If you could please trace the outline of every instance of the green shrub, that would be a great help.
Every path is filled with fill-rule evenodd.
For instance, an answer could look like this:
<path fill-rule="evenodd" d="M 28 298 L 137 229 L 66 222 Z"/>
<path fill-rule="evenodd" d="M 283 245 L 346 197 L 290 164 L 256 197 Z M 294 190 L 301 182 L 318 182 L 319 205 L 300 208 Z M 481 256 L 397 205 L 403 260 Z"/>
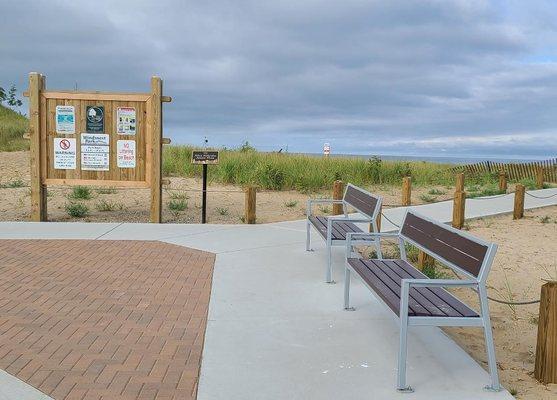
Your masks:
<path fill-rule="evenodd" d="M 228 215 L 229 213 L 229 212 L 228 208 L 224 207 L 216 207 L 216 210 L 219 215 L 224 216 Z"/>
<path fill-rule="evenodd" d="M 293 200 L 289 200 L 284 203 L 287 208 L 293 208 L 297 206 L 298 202 L 299 201 Z"/>
<path fill-rule="evenodd" d="M 437 198 L 433 196 L 431 196 L 427 194 L 421 194 L 419 197 L 422 201 L 426 203 L 430 203 L 434 202 Z"/>
<path fill-rule="evenodd" d="M 106 199 L 101 199 L 95 206 L 98 211 L 103 212 L 113 211 L 117 209 L 121 210 L 124 208 L 123 204 L 113 202 L 105 200 Z"/>
<path fill-rule="evenodd" d="M 66 213 L 72 217 L 79 218 L 80 218 L 84 217 L 88 215 L 89 211 L 88 207 L 85 204 L 81 203 L 67 203 L 65 207 Z"/>
<path fill-rule="evenodd" d="M 71 193 L 69 197 L 73 199 L 79 199 L 86 200 L 91 199 L 92 196 L 90 188 L 85 186 L 74 186 Z"/>
<path fill-rule="evenodd" d="M 428 192 L 429 195 L 443 195 L 447 192 L 445 192 L 436 188 L 432 188 L 434 189 L 430 189 Z"/>
<path fill-rule="evenodd" d="M 524 185 L 527 190 L 533 190 L 537 189 L 537 186 L 535 180 L 531 178 L 524 178 L 526 179 L 522 179 L 518 182 L 523 185 Z"/>
<path fill-rule="evenodd" d="M 18 188 L 23 187 L 25 186 L 25 182 L 19 178 L 17 179 L 12 180 L 5 184 L 2 184 L 1 183 L 0 188 Z"/>
<path fill-rule="evenodd" d="M 174 212 L 179 212 L 183 211 L 188 208 L 187 207 L 187 201 L 184 199 L 172 199 L 167 203 L 168 209 Z"/>

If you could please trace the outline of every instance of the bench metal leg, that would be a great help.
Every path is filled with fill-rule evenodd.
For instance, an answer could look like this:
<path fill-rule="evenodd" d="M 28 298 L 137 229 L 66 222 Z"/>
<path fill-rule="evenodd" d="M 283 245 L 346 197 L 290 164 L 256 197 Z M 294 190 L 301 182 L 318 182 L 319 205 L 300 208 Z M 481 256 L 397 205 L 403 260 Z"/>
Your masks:
<path fill-rule="evenodd" d="M 332 279 L 332 244 L 330 239 L 328 239 L 327 242 L 327 262 L 326 279 L 326 283 L 333 284 L 336 282 Z"/>
<path fill-rule="evenodd" d="M 399 347 L 398 364 L 397 387 L 397 391 L 402 392 L 411 392 L 415 391 L 411 387 L 406 385 L 406 370 L 407 348 L 408 318 L 408 308 L 409 288 L 409 284 L 403 284 L 401 289 L 400 308 L 400 326 Z"/>
<path fill-rule="evenodd" d="M 332 278 L 332 232 L 331 234 L 332 229 L 333 228 L 329 229 L 328 229 L 327 233 L 326 244 L 327 257 L 326 276 L 326 283 L 333 284 L 335 283 Z"/>
<path fill-rule="evenodd" d="M 486 386 L 485 389 L 491 391 L 500 391 L 501 389 L 499 379 L 492 332 L 487 294 L 485 286 L 479 285 L 480 306 L 483 322 L 485 340 L 489 369 L 491 377 L 491 385 Z"/>
<path fill-rule="evenodd" d="M 347 311 L 354 311 L 355 309 L 354 307 L 350 307 L 350 290 L 351 276 L 351 272 L 349 268 L 345 266 L 345 276 L 344 297 L 344 309 Z"/>
<path fill-rule="evenodd" d="M 306 224 L 306 251 L 312 251 L 311 246 L 310 248 L 311 242 L 311 224 L 309 220 L 310 219 L 307 219 Z"/>
<path fill-rule="evenodd" d="M 379 238 L 376 238 L 374 241 L 376 249 L 377 258 L 380 260 L 382 260 L 383 259 L 382 254 L 380 240 Z"/>

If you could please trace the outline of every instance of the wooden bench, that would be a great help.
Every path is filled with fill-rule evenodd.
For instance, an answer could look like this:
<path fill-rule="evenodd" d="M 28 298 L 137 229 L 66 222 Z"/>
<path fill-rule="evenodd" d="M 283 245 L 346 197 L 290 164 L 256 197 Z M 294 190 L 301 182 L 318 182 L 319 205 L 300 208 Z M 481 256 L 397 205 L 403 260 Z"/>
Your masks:
<path fill-rule="evenodd" d="M 377 232 L 377 225 L 376 220 L 381 208 L 382 198 L 374 195 L 352 184 L 347 184 L 342 200 L 324 199 L 310 199 L 307 203 L 307 219 L 306 226 L 307 230 L 306 247 L 306 251 L 311 251 L 311 227 L 313 226 L 325 241 L 327 249 L 326 283 L 335 283 L 332 279 L 332 267 L 331 252 L 332 246 L 345 245 L 347 232 L 363 232 L 355 223 L 369 223 L 372 228 L 373 232 Z M 312 211 L 314 205 L 323 203 L 334 204 L 342 204 L 344 215 L 327 217 L 323 216 L 313 216 Z M 348 207 L 352 207 L 361 214 L 359 217 L 350 217 L 348 214 Z M 380 246 L 378 245 L 376 250 L 380 251 Z"/>
<path fill-rule="evenodd" d="M 345 274 L 344 303 L 345 310 L 354 310 L 350 306 L 349 299 L 351 272 L 358 276 L 373 293 L 400 318 L 400 336 L 398 364 L 397 390 L 404 392 L 414 391 L 406 383 L 407 334 L 408 326 L 472 326 L 483 327 L 491 379 L 491 384 L 485 388 L 496 392 L 500 390 L 489 312 L 486 282 L 497 248 L 496 244 L 486 242 L 441 223 L 434 221 L 409 210 L 405 216 L 400 231 L 396 233 L 355 233 L 347 235 L 347 254 Z M 410 244 L 420 249 L 451 269 L 458 275 L 466 279 L 430 279 L 407 262 L 405 244 Z M 365 244 L 370 239 L 375 246 L 384 237 L 398 237 L 400 259 L 362 259 L 353 246 Z M 446 290 L 447 287 L 470 287 L 478 293 L 480 302 L 480 311 L 476 311 Z"/>

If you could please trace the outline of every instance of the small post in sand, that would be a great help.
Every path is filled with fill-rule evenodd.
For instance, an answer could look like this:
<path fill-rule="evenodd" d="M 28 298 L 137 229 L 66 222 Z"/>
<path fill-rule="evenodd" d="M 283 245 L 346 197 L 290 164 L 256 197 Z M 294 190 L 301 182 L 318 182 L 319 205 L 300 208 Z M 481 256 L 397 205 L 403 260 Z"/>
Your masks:
<path fill-rule="evenodd" d="M 521 184 L 517 184 L 515 189 L 514 204 L 513 219 L 519 219 L 523 218 L 524 212 L 525 191 L 525 187 Z"/>
<path fill-rule="evenodd" d="M 250 186 L 245 189 L 245 214 L 244 218 L 246 224 L 256 224 L 256 187 Z"/>
<path fill-rule="evenodd" d="M 541 296 L 539 312 L 538 330 L 536 351 L 534 377 L 543 384 L 553 383 L 557 383 L 557 281 L 552 281 L 544 284 L 541 289 Z"/>
<path fill-rule="evenodd" d="M 453 209 L 453 213 L 452 226 L 458 229 L 462 229 L 464 225 L 465 215 L 465 207 L 466 193 L 464 190 L 464 173 L 458 173 L 456 179 L 456 187 L 454 196 Z"/>
<path fill-rule="evenodd" d="M 402 205 L 405 206 L 410 206 L 411 204 L 411 177 L 404 177 L 403 179 L 402 194 Z"/>
<path fill-rule="evenodd" d="M 336 200 L 342 200 L 343 196 L 344 188 L 344 183 L 340 180 L 335 180 L 333 184 L 333 199 Z M 344 213 L 343 206 L 342 204 L 334 203 L 332 209 L 332 215 L 339 215 Z"/>
<path fill-rule="evenodd" d="M 506 193 L 508 187 L 507 185 L 507 181 L 506 172 L 503 170 L 502 169 L 499 173 L 499 188 L 500 192 L 504 192 Z"/>
<path fill-rule="evenodd" d="M 543 189 L 544 181 L 544 169 L 542 166 L 538 166 L 536 170 L 536 185 L 537 189 Z"/>
<path fill-rule="evenodd" d="M 421 271 L 423 271 L 424 267 L 433 267 L 434 265 L 434 258 L 429 255 L 421 250 L 420 249 L 418 256 L 417 268 Z"/>

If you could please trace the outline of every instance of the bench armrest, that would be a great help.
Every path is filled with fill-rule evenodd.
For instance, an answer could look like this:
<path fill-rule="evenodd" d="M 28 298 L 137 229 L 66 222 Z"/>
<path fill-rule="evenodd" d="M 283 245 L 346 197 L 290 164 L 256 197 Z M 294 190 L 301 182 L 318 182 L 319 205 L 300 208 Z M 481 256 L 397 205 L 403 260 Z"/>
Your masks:
<path fill-rule="evenodd" d="M 371 223 L 372 220 L 368 218 L 351 218 L 347 216 L 343 215 L 334 215 L 336 216 L 331 216 L 327 217 L 328 224 L 332 225 L 332 223 L 339 222 L 343 222 L 362 223 Z"/>
<path fill-rule="evenodd" d="M 450 279 L 402 279 L 402 285 L 407 285 L 410 287 L 470 287 L 477 286 L 478 282 L 470 280 Z"/>
<path fill-rule="evenodd" d="M 387 233 L 373 232 L 365 233 L 367 232 L 350 232 L 346 234 L 346 258 L 360 257 L 359 253 L 353 251 L 354 245 L 369 244 L 375 246 L 377 254 L 377 259 L 382 259 L 381 246 L 381 237 L 398 237 L 402 256 L 404 260 L 406 257 L 401 239 L 399 236 L 399 233 L 391 232 Z M 370 222 L 368 219 L 366 222 Z"/>
<path fill-rule="evenodd" d="M 342 204 L 345 215 L 347 214 L 347 208 L 346 204 L 344 200 L 326 199 L 309 199 L 307 202 L 307 211 L 306 213 L 307 217 L 311 216 L 312 214 L 312 206 L 315 204 Z"/>

